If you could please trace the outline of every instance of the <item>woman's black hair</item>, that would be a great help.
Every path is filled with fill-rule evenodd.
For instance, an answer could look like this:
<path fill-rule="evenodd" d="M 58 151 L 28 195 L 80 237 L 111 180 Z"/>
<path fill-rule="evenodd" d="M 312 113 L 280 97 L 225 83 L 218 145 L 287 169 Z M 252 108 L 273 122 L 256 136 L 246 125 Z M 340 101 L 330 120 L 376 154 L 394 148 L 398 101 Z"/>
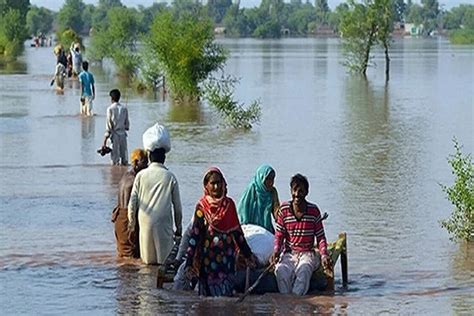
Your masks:
<path fill-rule="evenodd" d="M 208 172 L 207 172 L 205 176 L 204 175 L 203 184 L 205 187 L 206 185 L 209 181 L 212 175 L 215 174 L 219 175 L 222 179 L 223 178 L 222 174 L 216 170 L 212 170 Z"/>

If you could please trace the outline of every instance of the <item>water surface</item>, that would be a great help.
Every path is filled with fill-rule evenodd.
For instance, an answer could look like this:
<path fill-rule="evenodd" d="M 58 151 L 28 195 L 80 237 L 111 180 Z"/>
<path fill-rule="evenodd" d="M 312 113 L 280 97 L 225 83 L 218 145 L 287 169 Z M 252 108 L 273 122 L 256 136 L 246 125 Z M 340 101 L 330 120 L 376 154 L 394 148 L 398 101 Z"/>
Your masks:
<path fill-rule="evenodd" d="M 376 55 L 377 68 L 368 70 L 368 81 L 347 74 L 342 66 L 341 44 L 335 39 L 287 39 L 273 41 L 243 40 L 221 40 L 231 53 L 226 72 L 241 78 L 235 97 L 247 103 L 260 98 L 263 111 L 261 124 L 248 133 L 223 128 L 216 113 L 206 104 L 188 107 L 170 104 L 146 95 L 136 95 L 117 80 L 109 68 L 91 67 L 97 82 L 96 116 L 89 118 L 79 116 L 78 82 L 68 82 L 64 95 L 59 95 L 48 85 L 55 66 L 51 48 L 28 48 L 17 64 L 4 66 L 0 70 L 0 305 L 6 314 L 123 313 L 220 314 L 311 314 L 469 314 L 474 308 L 474 247 L 452 243 L 437 221 L 449 216 L 451 208 L 438 183 L 451 185 L 453 179 L 446 159 L 454 150 L 452 140 L 454 136 L 464 145 L 464 152 L 473 153 L 473 104 L 474 59 L 472 46 L 452 46 L 444 39 L 403 39 L 393 43 L 390 81 L 385 84 L 382 53 Z M 228 179 L 230 196 L 237 200 L 259 164 L 268 162 L 277 170 L 276 186 L 283 201 L 289 198 L 289 179 L 296 171 L 305 174 L 310 180 L 310 199 L 331 215 L 324 225 L 328 239 L 335 240 L 339 232 L 347 232 L 349 257 L 349 287 L 342 288 L 339 268 L 335 295 L 314 295 L 298 298 L 276 294 L 248 297 L 243 305 L 236 305 L 233 299 L 198 298 L 195 294 L 155 289 L 155 268 L 116 259 L 113 228 L 109 217 L 116 201 L 117 184 L 125 169 L 109 165 L 108 157 L 101 157 L 95 152 L 103 140 L 106 108 L 109 104 L 108 90 L 119 86 L 130 113 L 129 150 L 140 146 L 143 131 L 158 120 L 168 126 L 172 137 L 172 149 L 166 163 L 179 179 L 184 212 L 184 225 L 191 217 L 194 205 L 201 194 L 202 174 L 209 165 L 219 165 Z"/>

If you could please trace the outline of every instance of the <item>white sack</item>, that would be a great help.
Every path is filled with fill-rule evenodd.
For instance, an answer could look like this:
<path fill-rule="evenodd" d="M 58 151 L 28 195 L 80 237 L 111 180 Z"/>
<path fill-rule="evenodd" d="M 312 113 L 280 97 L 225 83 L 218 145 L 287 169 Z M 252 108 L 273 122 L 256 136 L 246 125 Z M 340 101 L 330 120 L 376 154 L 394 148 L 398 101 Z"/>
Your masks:
<path fill-rule="evenodd" d="M 273 252 L 274 240 L 274 235 L 264 228 L 260 226 L 251 224 L 246 224 L 241 226 L 246 240 L 253 253 L 258 259 L 260 264 L 265 265 L 267 264 Z"/>
<path fill-rule="evenodd" d="M 158 148 L 164 148 L 166 153 L 171 150 L 171 146 L 169 134 L 167 128 L 157 123 L 145 131 L 142 138 L 143 142 L 144 149 L 147 150 L 152 151 Z"/>

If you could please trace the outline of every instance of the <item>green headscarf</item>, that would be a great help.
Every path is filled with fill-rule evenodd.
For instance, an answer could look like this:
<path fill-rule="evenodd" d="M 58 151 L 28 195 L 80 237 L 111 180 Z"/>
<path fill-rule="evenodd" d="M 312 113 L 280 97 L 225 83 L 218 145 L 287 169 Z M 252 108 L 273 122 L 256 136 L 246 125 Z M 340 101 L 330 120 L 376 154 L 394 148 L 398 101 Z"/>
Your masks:
<path fill-rule="evenodd" d="M 274 229 L 272 223 L 272 214 L 273 210 L 272 191 L 266 189 L 264 182 L 267 177 L 274 170 L 269 164 L 262 164 L 256 171 L 255 175 L 243 193 L 237 207 L 238 216 L 241 224 L 254 224 L 262 227 L 274 234 Z"/>

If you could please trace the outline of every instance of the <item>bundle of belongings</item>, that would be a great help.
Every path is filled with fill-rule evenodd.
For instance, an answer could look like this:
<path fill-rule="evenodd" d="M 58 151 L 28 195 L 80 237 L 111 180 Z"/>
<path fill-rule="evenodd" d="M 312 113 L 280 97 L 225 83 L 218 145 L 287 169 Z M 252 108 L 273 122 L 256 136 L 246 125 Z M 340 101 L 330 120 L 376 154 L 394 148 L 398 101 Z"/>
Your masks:
<path fill-rule="evenodd" d="M 169 133 L 167 129 L 163 126 L 157 123 L 145 131 L 142 138 L 143 142 L 144 149 L 148 151 L 154 151 L 155 149 L 162 148 L 166 151 L 164 152 L 167 153 L 171 150 L 171 146 Z"/>

